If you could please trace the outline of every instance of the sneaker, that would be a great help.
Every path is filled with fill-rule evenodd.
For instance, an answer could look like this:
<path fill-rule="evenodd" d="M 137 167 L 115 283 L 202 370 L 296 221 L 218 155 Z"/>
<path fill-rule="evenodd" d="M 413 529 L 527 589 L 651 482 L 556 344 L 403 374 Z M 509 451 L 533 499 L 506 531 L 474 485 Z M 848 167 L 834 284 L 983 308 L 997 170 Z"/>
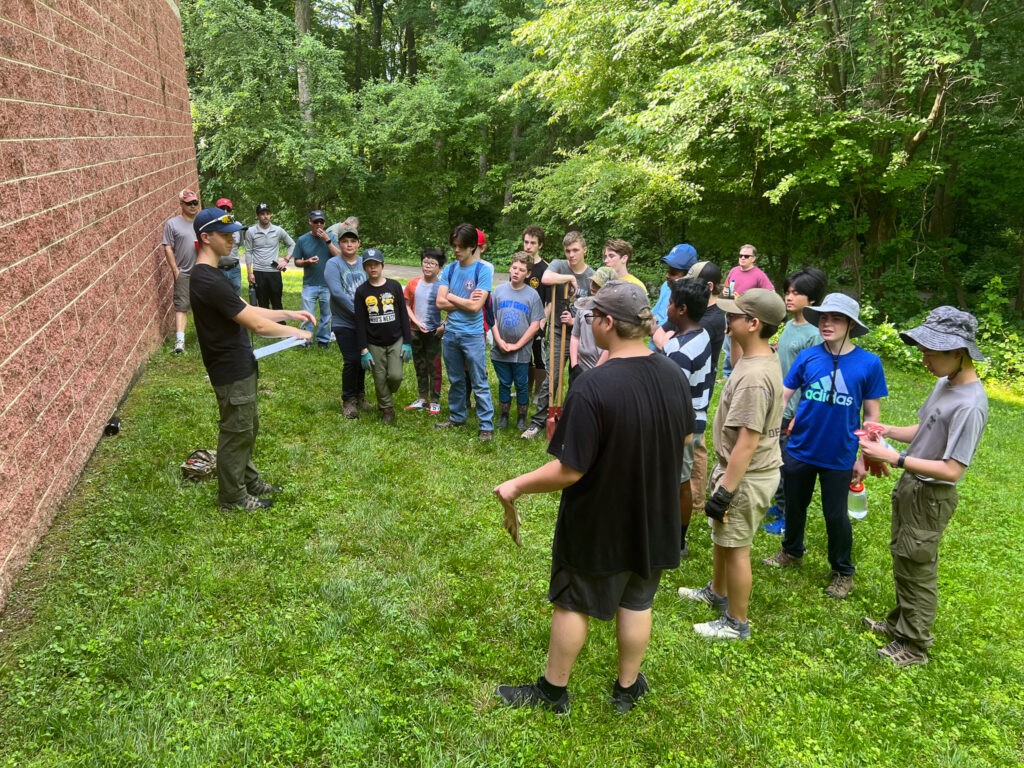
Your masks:
<path fill-rule="evenodd" d="M 266 496 L 279 492 L 283 489 L 282 486 L 269 483 L 260 478 L 247 485 L 247 492 L 253 496 Z"/>
<path fill-rule="evenodd" d="M 785 522 L 784 518 L 778 518 L 771 521 L 764 523 L 763 528 L 769 535 L 782 536 L 785 531 Z"/>
<path fill-rule="evenodd" d="M 518 686 L 503 685 L 497 686 L 496 693 L 506 705 L 513 707 L 534 706 L 541 706 L 549 709 L 558 714 L 567 714 L 569 710 L 569 699 L 567 691 L 558 698 L 553 700 L 547 697 L 539 686 L 540 678 L 537 683 Z"/>
<path fill-rule="evenodd" d="M 883 621 L 877 621 L 869 617 L 864 617 L 860 620 L 862 625 L 874 634 L 892 639 L 893 635 L 887 623 Z"/>
<path fill-rule="evenodd" d="M 677 590 L 680 598 L 696 602 L 700 602 L 712 607 L 724 616 L 728 606 L 728 597 L 716 594 L 712 589 L 710 581 L 705 586 L 698 589 L 694 588 L 681 587 Z"/>
<path fill-rule="evenodd" d="M 184 353 L 185 349 L 184 340 L 179 340 L 174 343 L 173 352 L 175 354 L 180 354 Z"/>
<path fill-rule="evenodd" d="M 357 401 L 354 399 L 349 399 L 344 402 L 343 407 L 343 414 L 346 419 L 359 419 L 359 411 Z"/>
<path fill-rule="evenodd" d="M 428 411 L 430 415 L 435 416 L 440 414 L 440 406 L 439 402 L 431 402 L 429 405 Z"/>
<path fill-rule="evenodd" d="M 407 411 L 416 411 L 423 410 L 427 404 L 424 398 L 419 398 L 404 408 Z"/>
<path fill-rule="evenodd" d="M 638 676 L 634 686 L 631 686 L 633 692 L 629 689 L 622 687 L 617 679 L 613 682 L 611 698 L 611 702 L 613 707 L 618 713 L 623 714 L 628 713 L 632 709 L 642 696 L 649 692 L 649 684 L 641 671 Z"/>
<path fill-rule="evenodd" d="M 795 557 L 791 555 L 784 550 L 780 549 L 778 553 L 771 557 L 762 559 L 762 564 L 770 567 L 785 568 L 798 567 L 802 565 L 802 557 Z"/>
<path fill-rule="evenodd" d="M 783 518 L 784 516 L 783 512 L 780 509 L 776 503 L 767 509 L 766 514 L 766 518 L 769 520 L 775 520 Z"/>
<path fill-rule="evenodd" d="M 478 434 L 478 438 L 480 442 L 491 442 L 493 439 L 493 430 L 479 430 Z"/>
<path fill-rule="evenodd" d="M 929 657 L 925 651 L 910 643 L 898 640 L 894 640 L 887 645 L 877 650 L 878 657 L 887 658 L 897 667 L 903 667 L 915 665 L 926 665 L 929 661 Z"/>
<path fill-rule="evenodd" d="M 854 577 L 852 574 L 846 575 L 836 572 L 832 572 L 832 577 L 829 585 L 824 590 L 825 594 L 836 599 L 845 599 L 852 590 L 854 583 Z"/>
<path fill-rule="evenodd" d="M 541 428 L 535 425 L 530 425 L 526 430 L 521 433 L 521 439 L 533 439 L 537 437 L 541 432 Z"/>
<path fill-rule="evenodd" d="M 383 408 L 381 414 L 381 422 L 386 425 L 392 425 L 395 421 L 395 413 L 393 408 Z"/>
<path fill-rule="evenodd" d="M 242 501 L 232 504 L 221 504 L 219 508 L 223 511 L 233 512 L 238 511 L 258 511 L 270 508 L 273 502 L 269 499 L 260 498 L 247 494 Z"/>
<path fill-rule="evenodd" d="M 751 635 L 749 622 L 740 622 L 726 614 L 715 620 L 693 625 L 695 632 L 705 638 L 725 640 L 748 640 Z"/>
<path fill-rule="evenodd" d="M 463 426 L 464 422 L 453 422 L 450 418 L 445 420 L 437 422 L 433 425 L 435 429 L 441 429 L 458 428 Z"/>
<path fill-rule="evenodd" d="M 330 348 L 330 344 L 328 342 L 324 342 L 320 341 L 321 342 L 317 342 L 317 347 L 320 349 L 328 349 Z"/>

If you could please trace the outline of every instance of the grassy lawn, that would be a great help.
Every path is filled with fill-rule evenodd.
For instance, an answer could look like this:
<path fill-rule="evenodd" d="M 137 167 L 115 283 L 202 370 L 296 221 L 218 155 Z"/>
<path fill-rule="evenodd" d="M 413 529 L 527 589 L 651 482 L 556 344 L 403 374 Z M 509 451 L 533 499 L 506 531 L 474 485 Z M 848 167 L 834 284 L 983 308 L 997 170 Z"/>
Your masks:
<path fill-rule="evenodd" d="M 500 708 L 492 694 L 496 683 L 534 680 L 544 667 L 550 611 L 545 599 L 556 495 L 525 499 L 524 548 L 513 547 L 489 490 L 498 482 L 545 461 L 543 441 L 525 442 L 512 430 L 481 446 L 473 429 L 435 434 L 428 415 L 399 413 L 397 429 L 381 427 L 374 414 L 349 423 L 340 414 L 340 356 L 337 350 L 290 350 L 261 364 L 261 424 L 256 460 L 268 479 L 286 486 L 269 513 L 228 515 L 217 511 L 215 482 L 184 484 L 177 466 L 193 448 L 216 446 L 216 408 L 193 337 L 183 359 L 158 352 L 122 409 L 122 434 L 104 440 L 0 617 L 0 766 L 113 765 L 860 766 L 1012 766 L 1024 762 L 1024 600 L 1021 456 L 1024 403 L 991 390 L 991 420 L 941 551 L 939 614 L 931 665 L 898 671 L 874 656 L 878 641 L 858 626 L 861 615 L 882 616 L 893 600 L 888 542 L 890 480 L 869 480 L 869 517 L 855 525 L 856 588 L 844 603 L 822 595 L 829 571 L 821 515 L 810 517 L 804 568 L 775 573 L 756 565 L 750 643 L 713 645 L 696 637 L 690 627 L 711 614 L 676 598 L 677 585 L 701 585 L 710 578 L 711 548 L 706 527 L 694 524 L 689 562 L 666 576 L 656 601 L 654 634 L 645 669 L 654 690 L 632 714 L 617 717 L 606 702 L 614 670 L 613 626 L 595 622 L 571 683 L 571 715 Z M 922 374 L 891 374 L 883 421 L 909 422 L 932 383 Z M 776 551 L 779 540 L 761 533 L 754 545 L 757 560 Z M 410 365 L 398 404 L 416 397 Z M 296 283 L 289 272 L 287 305 L 298 306 Z"/>

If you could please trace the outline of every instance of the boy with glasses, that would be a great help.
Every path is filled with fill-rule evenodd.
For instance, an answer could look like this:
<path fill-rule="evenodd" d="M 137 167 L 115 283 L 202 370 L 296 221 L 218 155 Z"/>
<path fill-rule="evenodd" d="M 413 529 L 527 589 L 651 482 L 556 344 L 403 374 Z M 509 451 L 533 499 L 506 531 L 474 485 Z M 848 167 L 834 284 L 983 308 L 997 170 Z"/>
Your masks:
<path fill-rule="evenodd" d="M 822 508 L 825 521 L 831 577 L 824 593 L 836 599 L 845 599 L 853 588 L 855 569 L 852 562 L 853 530 L 847 511 L 848 488 L 852 480 L 861 480 L 866 475 L 862 458 L 857 457 L 858 440 L 854 433 L 864 421 L 878 421 L 881 398 L 889 394 L 880 357 L 853 344 L 851 340 L 870 332 L 859 320 L 859 303 L 842 293 L 832 293 L 817 307 L 804 307 L 803 316 L 818 329 L 824 342 L 800 353 L 784 378 L 786 404 L 799 389 L 802 394 L 783 454 L 783 469 L 786 521 L 782 547 L 777 554 L 762 561 L 768 567 L 787 568 L 802 565 L 807 510 L 814 492 L 815 480 L 820 485 Z"/>
<path fill-rule="evenodd" d="M 179 191 L 180 215 L 171 218 L 164 225 L 162 244 L 166 260 L 172 271 L 173 279 L 173 305 L 175 313 L 175 330 L 176 334 L 173 352 L 180 355 L 184 352 L 187 315 L 190 309 L 189 276 L 196 260 L 196 239 L 192 225 L 199 210 L 200 202 L 195 192 L 187 188 Z"/>
<path fill-rule="evenodd" d="M 241 273 L 239 247 L 246 226 L 242 225 L 243 229 L 232 234 L 234 244 L 230 254 L 219 261 L 219 269 L 223 270 L 240 298 L 241 296 Z M 233 213 L 233 202 L 227 198 L 220 198 L 215 205 L 229 215 Z"/>

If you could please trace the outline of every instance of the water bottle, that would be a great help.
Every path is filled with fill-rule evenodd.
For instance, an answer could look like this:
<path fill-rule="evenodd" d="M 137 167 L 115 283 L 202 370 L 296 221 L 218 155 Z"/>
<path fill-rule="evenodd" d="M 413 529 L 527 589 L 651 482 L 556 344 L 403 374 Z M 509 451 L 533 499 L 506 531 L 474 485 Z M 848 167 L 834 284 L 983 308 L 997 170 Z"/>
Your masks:
<path fill-rule="evenodd" d="M 861 520 L 866 517 L 868 510 L 868 505 L 867 496 L 864 484 L 858 480 L 849 485 L 848 508 L 848 513 L 851 518 L 857 520 Z"/>

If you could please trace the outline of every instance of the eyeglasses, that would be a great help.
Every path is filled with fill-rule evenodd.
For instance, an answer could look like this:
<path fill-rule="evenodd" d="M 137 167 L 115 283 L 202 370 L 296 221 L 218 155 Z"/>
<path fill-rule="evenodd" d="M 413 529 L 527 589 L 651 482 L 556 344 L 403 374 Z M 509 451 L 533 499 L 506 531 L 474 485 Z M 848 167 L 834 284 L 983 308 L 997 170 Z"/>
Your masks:
<path fill-rule="evenodd" d="M 216 223 L 227 224 L 235 223 L 235 218 L 231 215 L 226 215 L 210 220 L 201 226 L 198 231 L 201 232 L 210 226 Z"/>
<path fill-rule="evenodd" d="M 187 206 L 197 206 L 201 203 L 197 200 L 193 200 L 191 201 L 183 201 L 183 204 Z"/>
<path fill-rule="evenodd" d="M 753 317 L 747 314 L 743 313 L 726 313 L 727 321 L 730 322 L 735 319 L 740 318 L 744 318 L 748 320 L 754 319 Z"/>
<path fill-rule="evenodd" d="M 586 325 L 592 325 L 595 319 L 602 319 L 609 316 L 592 309 L 591 313 L 586 314 L 582 317 Z"/>
<path fill-rule="evenodd" d="M 421 261 L 421 265 L 425 267 L 438 267 L 441 265 L 435 260 L 429 259 L 425 259 Z"/>
<path fill-rule="evenodd" d="M 320 225 L 322 225 L 326 222 L 322 219 L 317 219 L 312 221 L 313 224 Z"/>

